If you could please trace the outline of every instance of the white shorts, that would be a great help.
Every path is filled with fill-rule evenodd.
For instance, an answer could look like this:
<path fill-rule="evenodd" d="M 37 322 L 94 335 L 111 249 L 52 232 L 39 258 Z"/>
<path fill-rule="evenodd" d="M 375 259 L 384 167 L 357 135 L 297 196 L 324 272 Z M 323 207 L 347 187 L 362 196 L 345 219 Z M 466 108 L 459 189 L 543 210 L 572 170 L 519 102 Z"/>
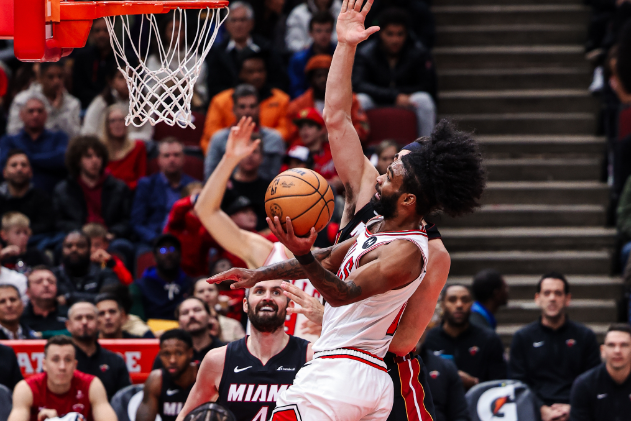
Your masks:
<path fill-rule="evenodd" d="M 331 421 L 386 420 L 392 408 L 394 391 L 392 381 L 383 360 L 364 351 L 345 348 L 329 351 L 317 352 L 313 360 L 302 367 L 296 376 L 293 385 L 279 395 L 271 421 Z"/>

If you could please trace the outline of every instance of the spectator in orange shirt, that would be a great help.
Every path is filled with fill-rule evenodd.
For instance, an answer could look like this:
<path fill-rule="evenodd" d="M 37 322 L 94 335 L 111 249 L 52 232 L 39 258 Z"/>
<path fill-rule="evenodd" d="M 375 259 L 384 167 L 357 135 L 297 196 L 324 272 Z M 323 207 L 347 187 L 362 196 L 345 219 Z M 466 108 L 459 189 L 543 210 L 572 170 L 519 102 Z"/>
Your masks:
<path fill-rule="evenodd" d="M 305 70 L 306 75 L 310 85 L 310 88 L 300 96 L 290 102 L 287 108 L 288 115 L 291 120 L 296 119 L 300 111 L 307 108 L 315 108 L 321 115 L 324 108 L 324 98 L 327 79 L 332 60 L 332 56 L 323 54 L 319 54 L 312 57 L 307 63 Z M 362 143 L 367 139 L 369 132 L 369 126 L 367 117 L 354 93 L 353 96 L 351 114 L 353 125 Z M 299 140 L 298 128 L 292 124 L 288 140 L 288 144 L 292 145 Z"/>
<path fill-rule="evenodd" d="M 242 83 L 254 86 L 258 93 L 260 113 L 259 118 L 260 125 L 277 130 L 286 141 L 291 125 L 287 117 L 287 109 L 290 99 L 288 95 L 279 89 L 271 88 L 267 82 L 267 71 L 263 54 L 251 52 L 246 54 L 241 63 L 239 78 Z M 212 135 L 221 129 L 228 128 L 235 124 L 237 120 L 234 111 L 233 93 L 235 89 L 228 89 L 216 95 L 212 100 L 208 109 L 204 130 L 200 143 L 202 150 L 207 152 Z"/>
<path fill-rule="evenodd" d="M 343 185 L 337 174 L 334 164 L 330 147 L 327 138 L 327 132 L 324 121 L 322 117 L 315 108 L 307 108 L 300 111 L 294 122 L 297 126 L 301 143 L 309 149 L 313 164 L 312 169 L 324 177 L 335 191 L 339 193 L 343 191 Z"/>

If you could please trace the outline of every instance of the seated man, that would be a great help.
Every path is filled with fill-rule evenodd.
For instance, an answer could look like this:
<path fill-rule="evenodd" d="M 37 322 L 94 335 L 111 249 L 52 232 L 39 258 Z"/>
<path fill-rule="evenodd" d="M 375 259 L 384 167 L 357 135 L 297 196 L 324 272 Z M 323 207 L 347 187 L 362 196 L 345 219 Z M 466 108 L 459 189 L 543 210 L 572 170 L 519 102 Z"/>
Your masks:
<path fill-rule="evenodd" d="M 137 410 L 136 421 L 154 421 L 159 414 L 163 421 L 175 421 L 182 409 L 196 380 L 199 364 L 192 364 L 193 354 L 193 343 L 190 335 L 182 329 L 172 329 L 163 333 L 160 338 L 160 350 L 158 356 L 162 364 L 162 368 L 153 370 L 145 382 L 142 401 Z"/>
<path fill-rule="evenodd" d="M 353 72 L 353 87 L 364 110 L 380 106 L 399 106 L 412 108 L 417 114 L 418 136 L 429 136 L 435 127 L 436 109 L 435 103 L 436 91 L 436 76 L 432 56 L 423 46 L 413 41 L 408 35 L 408 15 L 400 9 L 388 9 L 382 13 L 379 19 L 381 29 L 376 38 L 367 42 L 358 50 Z"/>
<path fill-rule="evenodd" d="M 183 188 L 195 180 L 183 172 L 184 162 L 184 146 L 174 138 L 165 138 L 158 144 L 158 162 L 159 172 L 150 176 L 141 178 L 138 183 L 131 211 L 131 222 L 134 232 L 143 246 L 138 252 L 149 250 L 155 239 L 161 234 L 169 213 L 174 204 L 180 197 Z"/>
<path fill-rule="evenodd" d="M 290 99 L 288 95 L 279 89 L 271 88 L 267 83 L 268 73 L 266 69 L 264 57 L 258 53 L 250 53 L 242 58 L 239 73 L 239 83 L 254 86 L 257 98 L 257 104 L 252 104 L 260 110 L 260 121 L 256 121 L 262 126 L 277 130 L 286 141 L 289 134 L 289 122 L 287 118 L 287 109 Z M 211 139 L 219 130 L 233 126 L 241 118 L 236 113 L 236 105 L 235 88 L 230 88 L 219 93 L 213 98 L 207 111 L 203 134 L 200 143 L 202 150 L 207 152 Z"/>
<path fill-rule="evenodd" d="M 95 300 L 97 311 L 97 327 L 100 339 L 139 339 L 143 337 L 131 334 L 122 329 L 128 319 L 128 315 L 122 303 L 117 296 L 111 293 L 104 293 L 98 295 Z M 154 338 L 154 335 L 148 330 L 143 338 Z"/>
<path fill-rule="evenodd" d="M 73 139 L 65 155 L 70 177 L 58 184 L 54 191 L 53 202 L 57 216 L 57 229 L 66 233 L 75 230 L 80 230 L 87 222 L 97 222 L 102 223 L 108 228 L 108 235 L 112 240 L 111 247 L 117 250 L 131 260 L 133 253 L 133 245 L 126 239 L 131 233 L 129 217 L 131 206 L 131 192 L 123 181 L 117 180 L 105 171 L 108 160 L 108 151 L 104 143 L 94 136 L 80 136 Z"/>
<path fill-rule="evenodd" d="M 280 133 L 262 119 L 262 110 L 260 109 L 259 96 L 255 87 L 251 85 L 243 84 L 236 87 L 231 94 L 231 103 L 224 105 L 233 108 L 234 114 L 239 121 L 244 117 L 251 117 L 256 124 L 263 148 L 263 161 L 260 166 L 259 175 L 266 179 L 273 179 L 279 172 L 285 150 L 285 144 Z M 228 136 L 231 129 L 227 126 L 213 134 L 204 163 L 204 174 L 207 179 L 216 168 L 225 152 Z"/>
<path fill-rule="evenodd" d="M 481 328 L 470 323 L 472 297 L 468 288 L 462 285 L 454 284 L 446 286 L 440 298 L 440 303 L 443 314 L 443 323 L 427 333 L 423 348 L 430 350 L 435 355 L 443 358 L 452 360 L 458 368 L 458 372 L 466 390 L 481 382 L 506 378 L 506 364 L 503 354 L 503 346 L 498 335 L 489 329 Z"/>
<path fill-rule="evenodd" d="M 64 71 L 65 60 L 55 62 L 40 63 L 39 77 L 38 81 L 31 84 L 29 88 L 16 95 L 10 107 L 7 134 L 17 134 L 24 125 L 18 116 L 30 97 L 39 96 L 43 102 L 48 118 L 46 125 L 46 129 L 64 132 L 69 139 L 79 134 L 80 128 L 80 114 L 81 106 L 79 100 L 68 93 L 64 87 L 65 69 Z"/>
<path fill-rule="evenodd" d="M 183 301 L 177 308 L 175 314 L 179 324 L 179 327 L 190 335 L 192 342 L 192 349 L 193 353 L 191 361 L 198 366 L 210 350 L 224 346 L 226 344 L 211 334 L 211 329 L 217 328 L 219 323 L 216 317 L 212 315 L 207 304 L 200 299 L 195 297 L 191 297 Z M 154 362 L 153 368 L 157 369 L 165 367 L 162 360 L 159 355 Z"/>
<path fill-rule="evenodd" d="M 77 371 L 77 361 L 75 357 L 75 349 L 71 339 L 65 336 L 55 336 L 48 340 L 44 349 L 43 369 L 44 371 L 18 383 L 13 394 L 13 407 L 8 421 L 33 421 L 65 416 L 69 413 L 76 412 L 82 415 L 86 420 L 101 421 L 109 421 L 116 420 L 116 414 L 110 405 L 103 385 L 99 379 L 94 376 Z"/>
<path fill-rule="evenodd" d="M 251 52 L 260 52 L 266 56 L 266 68 L 275 70 L 269 74 L 271 86 L 281 89 L 287 89 L 287 77 L 282 59 L 274 50 L 270 42 L 263 37 L 252 33 L 254 22 L 254 12 L 249 2 L 241 1 L 232 1 L 229 6 L 230 12 L 224 26 L 227 37 L 212 47 L 206 59 L 208 71 L 207 77 L 208 93 L 210 98 L 225 90 L 233 87 L 239 83 L 239 68 L 241 58 Z M 201 148 L 206 151 L 206 145 Z"/>
<path fill-rule="evenodd" d="M 300 111 L 307 108 L 315 108 L 322 116 L 324 108 L 324 99 L 328 75 L 332 59 L 331 55 L 316 55 L 311 58 L 306 65 L 305 71 L 309 87 L 302 95 L 290 102 L 287 109 L 288 116 L 292 121 L 297 118 Z M 351 119 L 354 127 L 359 137 L 362 142 L 367 139 L 369 132 L 369 123 L 366 115 L 361 106 L 357 96 L 353 94 L 352 98 L 351 113 Z M 288 143 L 292 145 L 298 140 L 298 129 L 292 124 L 290 133 Z"/>
<path fill-rule="evenodd" d="M 2 385 L 13 391 L 16 385 L 23 379 L 16 355 L 12 348 L 5 345 L 0 345 L 0 361 L 3 361 L 0 365 L 0 385 Z"/>
<path fill-rule="evenodd" d="M 6 212 L 1 219 L 1 225 L 0 236 L 6 245 L 0 252 L 0 261 L 2 266 L 22 273 L 26 273 L 30 272 L 32 267 L 50 264 L 49 258 L 41 251 L 34 247 L 28 247 L 29 239 L 31 234 L 29 218 L 18 212 Z"/>
<path fill-rule="evenodd" d="M 575 381 L 572 387 L 571 398 L 570 421 L 624 420 L 631 414 L 631 325 L 619 323 L 611 325 L 607 332 L 600 352 L 605 362 L 579 376 Z"/>
<path fill-rule="evenodd" d="M 313 160 L 313 165 L 312 169 L 324 177 L 332 187 L 335 192 L 341 193 L 344 188 L 337 174 L 333 160 L 330 146 L 327 137 L 327 131 L 322 117 L 315 108 L 307 108 L 299 112 L 294 122 L 298 129 L 300 142 L 309 149 L 310 155 Z"/>
<path fill-rule="evenodd" d="M 29 274 L 27 280 L 27 294 L 29 299 L 21 318 L 21 322 L 28 326 L 39 334 L 42 338 L 48 338 L 60 334 L 67 334 L 66 325 L 68 309 L 57 301 L 58 290 L 57 279 L 51 269 L 46 266 L 35 266 Z"/>
<path fill-rule="evenodd" d="M 34 331 L 19 320 L 22 315 L 24 310 L 24 305 L 20 297 L 18 290 L 15 286 L 6 284 L 0 284 L 0 340 L 27 339 L 36 339 L 37 337 Z"/>
<path fill-rule="evenodd" d="M 519 330 L 513 336 L 510 353 L 510 372 L 512 378 L 527 384 L 536 397 L 542 421 L 568 420 L 570 412 L 570 396 L 572 384 L 579 375 L 601 363 L 598 343 L 594 332 L 582 324 L 569 320 L 566 314 L 571 298 L 569 283 L 561 273 L 551 272 L 542 276 L 537 285 L 534 302 L 541 308 L 541 318 Z"/>
<path fill-rule="evenodd" d="M 497 324 L 494 314 L 503 306 L 506 306 L 508 301 L 508 286 L 500 273 L 492 269 L 488 269 L 479 272 L 475 275 L 471 289 L 474 297 L 475 301 L 472 307 L 470 322 L 478 326 L 496 330 Z"/>
<path fill-rule="evenodd" d="M 327 11 L 319 11 L 314 14 L 309 23 L 309 34 L 312 41 L 311 45 L 307 48 L 293 54 L 289 62 L 288 72 L 290 80 L 290 94 L 293 99 L 303 94 L 308 88 L 308 81 L 306 75 L 306 67 L 311 58 L 317 55 L 327 55 L 332 56 L 335 50 L 335 45 L 331 40 L 335 20 L 331 14 Z"/>
<path fill-rule="evenodd" d="M 19 114 L 23 126 L 14 135 L 6 135 L 0 139 L 0 164 L 3 168 L 7 164 L 9 152 L 15 148 L 24 151 L 32 167 L 32 178 L 34 187 L 50 192 L 58 182 L 66 176 L 66 169 L 64 163 L 64 158 L 69 138 L 67 134 L 60 131 L 55 131 L 46 127 L 48 119 L 47 111 L 42 98 L 35 96 L 25 100 Z M 16 105 L 14 100 L 12 107 Z"/>
<path fill-rule="evenodd" d="M 34 176 L 30 161 L 26 153 L 19 149 L 13 149 L 7 153 L 3 174 L 5 180 L 0 186 L 0 214 L 13 211 L 22 213 L 29 218 L 32 235 L 28 242 L 34 244 L 43 243 L 44 248 L 48 244 L 43 242 L 46 238 L 55 236 L 55 214 L 50 211 L 53 207 L 51 198 L 48 192 L 34 187 L 33 180 Z M 65 154 L 65 147 L 61 154 Z"/>
<path fill-rule="evenodd" d="M 98 336 L 97 323 L 97 310 L 95 305 L 89 302 L 79 302 L 70 307 L 68 315 L 67 328 L 70 333 L 76 352 L 77 370 L 98 377 L 102 383 L 107 394 L 108 400 L 118 391 L 131 384 L 129 373 L 123 358 L 119 355 L 101 347 L 97 340 Z"/>
<path fill-rule="evenodd" d="M 176 308 L 186 296 L 192 285 L 192 279 L 185 274 L 181 268 L 181 245 L 178 239 L 170 234 L 163 234 L 155 240 L 153 250 L 156 266 L 146 269 L 140 279 L 136 280 L 130 287 L 130 291 L 135 300 L 141 301 L 145 319 L 162 319 L 173 320 Z"/>
<path fill-rule="evenodd" d="M 71 305 L 78 301 L 83 300 L 93 301 L 103 286 L 120 283 L 116 275 L 109 269 L 91 262 L 90 255 L 90 238 L 80 231 L 71 231 L 63 240 L 61 265 L 53 270 L 58 282 L 58 299 L 62 304 Z"/>

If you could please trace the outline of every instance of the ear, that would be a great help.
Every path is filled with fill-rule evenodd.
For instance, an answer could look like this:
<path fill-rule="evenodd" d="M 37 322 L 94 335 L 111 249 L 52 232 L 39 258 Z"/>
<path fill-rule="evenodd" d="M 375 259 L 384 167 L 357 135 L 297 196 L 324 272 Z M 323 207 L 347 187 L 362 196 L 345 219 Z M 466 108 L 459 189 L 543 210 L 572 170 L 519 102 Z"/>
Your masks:
<path fill-rule="evenodd" d="M 402 204 L 405 206 L 415 207 L 415 206 L 417 199 L 415 195 L 410 193 L 405 193 L 404 196 Z"/>
<path fill-rule="evenodd" d="M 534 300 L 537 305 L 540 305 L 540 293 L 535 293 L 535 295 Z"/>
<path fill-rule="evenodd" d="M 247 297 L 244 297 L 243 302 L 243 310 L 247 315 L 248 311 L 249 306 L 248 308 L 248 306 Z"/>
<path fill-rule="evenodd" d="M 601 358 L 603 360 L 605 360 L 605 346 L 603 343 L 601 346 L 600 344 L 600 348 Z"/>
<path fill-rule="evenodd" d="M 1 230 L 0 231 L 0 236 L 6 243 L 7 239 L 7 235 L 5 230 L 3 229 Z"/>
<path fill-rule="evenodd" d="M 567 293 L 569 294 L 566 294 L 565 301 L 565 306 L 568 307 L 571 301 L 572 295 L 571 297 L 571 293 Z"/>

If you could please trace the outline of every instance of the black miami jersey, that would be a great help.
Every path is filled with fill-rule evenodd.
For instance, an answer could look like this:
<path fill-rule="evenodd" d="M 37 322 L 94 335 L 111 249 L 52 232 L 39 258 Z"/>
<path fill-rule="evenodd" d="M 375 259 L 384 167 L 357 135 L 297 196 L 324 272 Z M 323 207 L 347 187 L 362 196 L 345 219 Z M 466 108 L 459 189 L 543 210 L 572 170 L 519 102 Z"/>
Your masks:
<path fill-rule="evenodd" d="M 159 414 L 162 420 L 163 421 L 175 421 L 182 409 L 194 384 L 194 382 L 186 388 L 182 388 L 173 382 L 168 371 L 161 369 L 162 373 L 162 384 L 159 399 Z"/>
<path fill-rule="evenodd" d="M 239 340 L 228 344 L 226 351 L 225 362 L 219 389 L 219 396 L 217 403 L 231 411 L 235 416 L 237 421 L 267 421 L 275 408 L 278 395 L 292 385 L 297 372 L 306 362 L 308 341 L 292 336 L 284 349 L 268 361 L 266 365 L 262 365 L 261 361 L 250 353 L 247 347 L 247 336 Z"/>

